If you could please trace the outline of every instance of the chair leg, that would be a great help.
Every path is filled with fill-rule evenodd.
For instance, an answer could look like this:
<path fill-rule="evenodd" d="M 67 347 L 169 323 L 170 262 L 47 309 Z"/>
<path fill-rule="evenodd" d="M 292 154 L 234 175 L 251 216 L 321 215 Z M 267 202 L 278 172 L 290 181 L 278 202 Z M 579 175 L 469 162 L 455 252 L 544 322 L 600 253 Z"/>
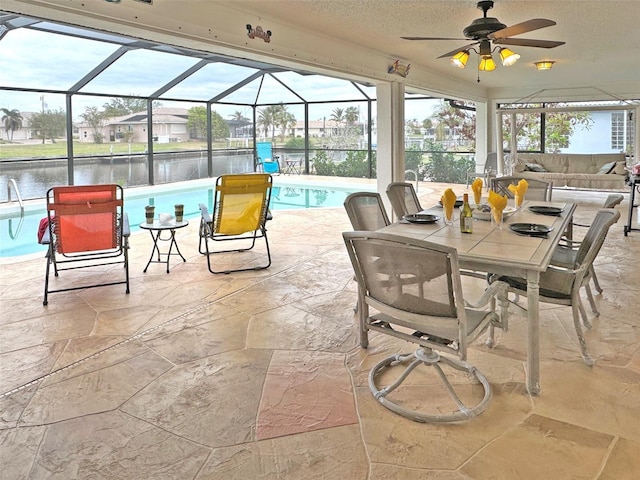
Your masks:
<path fill-rule="evenodd" d="M 43 304 L 44 306 L 48 305 L 48 286 L 49 282 L 50 266 L 52 262 L 51 257 L 51 252 L 49 251 L 46 256 L 47 261 L 46 268 L 45 276 L 44 295 Z"/>
<path fill-rule="evenodd" d="M 493 322 L 489 324 L 488 331 L 488 335 L 486 340 L 485 345 L 492 349 L 495 345 L 495 338 L 494 340 L 495 327 L 497 326 L 506 333 L 508 330 L 508 309 L 509 303 L 508 297 L 504 297 L 499 299 L 500 307 L 500 317 L 498 322 Z M 491 301 L 491 310 L 494 311 L 495 309 L 495 297 Z"/>
<path fill-rule="evenodd" d="M 417 422 L 428 423 L 438 423 L 457 422 L 467 420 L 481 414 L 485 409 L 492 396 L 491 387 L 485 376 L 474 367 L 461 360 L 445 357 L 426 347 L 421 347 L 412 354 L 396 354 L 386 358 L 373 367 L 369 374 L 369 387 L 374 397 L 382 405 L 395 413 Z M 403 382 L 414 369 L 421 365 L 434 368 L 455 405 L 457 412 L 440 414 L 436 413 L 432 414 L 411 410 L 386 397 L 392 392 Z M 441 363 L 460 371 L 470 374 L 483 388 L 483 398 L 474 406 L 468 406 L 464 404 L 454 389 L 441 367 Z M 409 363 L 393 383 L 381 389 L 376 385 L 376 378 L 384 369 L 407 363 Z"/>
<path fill-rule="evenodd" d="M 128 242 L 124 245 L 123 249 L 124 261 L 125 276 L 126 282 L 126 294 L 130 294 L 130 285 L 129 264 L 128 251 L 129 247 Z"/>
<path fill-rule="evenodd" d="M 364 292 L 361 292 L 361 288 L 358 288 L 358 299 L 356 304 L 359 333 L 359 337 L 360 343 L 361 348 L 368 348 L 368 329 L 366 324 L 367 318 L 369 314 L 369 308 L 367 304 L 366 304 Z"/>
<path fill-rule="evenodd" d="M 574 324 L 583 358 L 584 361 L 587 366 L 593 366 L 594 362 L 589 353 L 587 347 L 586 342 L 583 336 L 583 333 L 580 321 L 580 310 L 584 310 L 581 302 L 579 297 L 572 302 L 572 311 Z"/>
<path fill-rule="evenodd" d="M 585 284 L 585 289 L 590 305 L 592 311 L 595 316 L 598 317 L 600 316 L 600 312 L 598 311 L 596 303 L 590 288 L 589 283 Z"/>
<path fill-rule="evenodd" d="M 591 275 L 596 291 L 600 294 L 604 291 L 603 290 L 600 285 L 594 268 L 592 264 L 590 268 L 591 272 L 590 271 Z"/>

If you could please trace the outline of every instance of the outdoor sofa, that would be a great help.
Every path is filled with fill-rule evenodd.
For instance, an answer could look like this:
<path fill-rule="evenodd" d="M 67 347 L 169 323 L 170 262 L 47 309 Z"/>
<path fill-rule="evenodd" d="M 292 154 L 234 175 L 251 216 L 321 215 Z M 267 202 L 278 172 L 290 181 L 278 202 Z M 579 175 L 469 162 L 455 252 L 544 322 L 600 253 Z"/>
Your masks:
<path fill-rule="evenodd" d="M 600 189 L 609 190 L 626 189 L 625 180 L 628 174 L 626 168 L 626 158 L 624 153 L 591 154 L 535 153 L 519 153 L 513 168 L 513 175 L 528 179 L 535 179 L 553 182 L 553 187 L 569 187 L 589 189 Z"/>

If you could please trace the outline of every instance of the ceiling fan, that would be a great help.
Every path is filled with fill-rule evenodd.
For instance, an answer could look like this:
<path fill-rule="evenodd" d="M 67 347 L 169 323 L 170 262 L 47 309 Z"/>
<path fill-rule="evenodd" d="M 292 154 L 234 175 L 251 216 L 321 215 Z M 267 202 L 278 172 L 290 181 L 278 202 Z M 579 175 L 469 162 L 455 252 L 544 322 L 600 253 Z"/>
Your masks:
<path fill-rule="evenodd" d="M 508 66 L 513 65 L 521 56 L 504 47 L 498 47 L 492 48 L 492 43 L 498 45 L 511 45 L 527 47 L 548 48 L 553 48 L 564 44 L 564 42 L 545 40 L 515 38 L 511 37 L 550 26 L 557 25 L 555 21 L 540 18 L 532 19 L 508 27 L 496 18 L 487 16 L 487 12 L 494 7 L 494 1 L 486 0 L 477 2 L 477 8 L 483 11 L 483 17 L 475 19 L 472 23 L 463 30 L 464 38 L 434 37 L 401 37 L 402 39 L 411 40 L 473 40 L 473 42 L 444 54 L 437 58 L 451 57 L 451 62 L 460 68 L 465 68 L 469 55 L 469 51 L 473 51 L 480 55 L 479 70 L 489 71 L 494 70 L 496 65 L 492 57 L 493 51 L 499 50 L 503 65 Z M 479 50 L 474 49 L 475 45 L 479 45 Z"/>

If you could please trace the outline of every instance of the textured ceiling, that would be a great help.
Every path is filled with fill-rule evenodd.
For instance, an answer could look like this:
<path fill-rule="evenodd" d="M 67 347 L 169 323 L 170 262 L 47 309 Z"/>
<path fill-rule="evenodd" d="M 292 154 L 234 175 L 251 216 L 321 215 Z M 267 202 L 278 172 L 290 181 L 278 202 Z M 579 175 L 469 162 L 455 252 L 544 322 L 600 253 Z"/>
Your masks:
<path fill-rule="evenodd" d="M 595 87 L 605 90 L 612 84 L 637 82 L 640 75 L 640 0 L 572 0 L 566 1 L 496 0 L 494 8 L 487 13 L 509 26 L 534 18 L 546 18 L 556 21 L 557 25 L 514 37 L 562 41 L 567 44 L 551 49 L 524 47 L 510 47 L 522 56 L 512 68 L 499 66 L 494 72 L 482 72 L 480 78 L 483 86 L 489 88 L 505 88 L 520 84 L 543 88 L 561 85 L 567 87 Z M 265 15 L 304 30 L 319 31 L 349 43 L 359 44 L 412 64 L 423 66 L 432 71 L 473 83 L 477 80 L 477 60 L 473 54 L 465 70 L 454 68 L 446 58 L 436 59 L 440 55 L 470 43 L 465 40 L 421 41 L 404 41 L 400 36 L 430 36 L 463 38 L 462 30 L 476 18 L 482 17 L 482 11 L 478 9 L 474 0 L 239 0 L 242 9 Z M 533 62 L 546 59 L 558 62 L 551 71 L 536 71 Z"/>

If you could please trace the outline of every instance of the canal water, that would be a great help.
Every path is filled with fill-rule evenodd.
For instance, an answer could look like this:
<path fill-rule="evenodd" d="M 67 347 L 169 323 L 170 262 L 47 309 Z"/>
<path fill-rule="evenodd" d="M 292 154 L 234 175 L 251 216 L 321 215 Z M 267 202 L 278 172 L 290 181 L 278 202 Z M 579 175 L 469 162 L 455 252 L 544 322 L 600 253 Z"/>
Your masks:
<path fill-rule="evenodd" d="M 68 185 L 67 163 L 66 159 L 33 159 L 21 161 L 0 162 L 0 202 L 7 202 L 9 197 L 8 187 L 10 180 L 14 179 L 23 200 L 44 198 L 48 189 L 58 185 Z M 138 186 L 148 185 L 148 161 L 146 155 L 132 156 L 125 155 L 74 159 L 74 185 L 80 185 L 106 183 L 116 183 L 124 188 Z M 154 154 L 154 181 L 155 185 L 208 178 L 208 161 L 206 152 L 180 152 L 182 153 Z M 222 153 L 215 152 L 213 159 L 213 176 L 229 173 L 244 173 L 253 171 L 253 155 L 242 151 L 235 153 L 226 151 Z M 11 199 L 16 201 L 16 192 L 11 188 Z"/>

